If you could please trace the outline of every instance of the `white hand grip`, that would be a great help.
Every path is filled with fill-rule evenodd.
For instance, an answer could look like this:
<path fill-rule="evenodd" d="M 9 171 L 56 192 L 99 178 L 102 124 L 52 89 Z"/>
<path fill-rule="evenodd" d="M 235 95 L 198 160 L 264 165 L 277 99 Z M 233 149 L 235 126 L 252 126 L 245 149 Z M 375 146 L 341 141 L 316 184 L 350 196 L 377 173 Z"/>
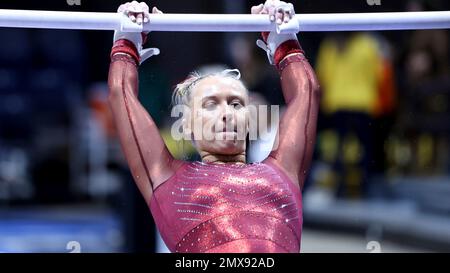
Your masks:
<path fill-rule="evenodd" d="M 299 32 L 300 31 L 300 27 L 299 22 L 294 16 L 289 22 L 285 23 L 283 23 L 280 25 L 277 24 L 276 28 L 276 32 L 279 34 L 286 34 L 293 33 L 295 34 Z"/>
<path fill-rule="evenodd" d="M 125 32 L 142 32 L 143 30 L 143 25 L 139 25 L 136 23 L 132 22 L 130 18 L 126 15 L 125 14 L 121 14 L 121 20 L 120 31 Z"/>

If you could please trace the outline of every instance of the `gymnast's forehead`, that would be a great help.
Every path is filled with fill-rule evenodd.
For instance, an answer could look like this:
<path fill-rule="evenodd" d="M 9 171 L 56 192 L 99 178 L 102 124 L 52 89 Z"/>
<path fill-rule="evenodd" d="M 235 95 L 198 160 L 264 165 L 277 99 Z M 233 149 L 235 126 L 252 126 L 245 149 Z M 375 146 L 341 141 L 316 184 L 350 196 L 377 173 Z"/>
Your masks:
<path fill-rule="evenodd" d="M 214 76 L 210 76 L 205 78 L 198 82 L 194 89 L 194 96 L 199 96 L 203 97 L 205 96 L 225 94 L 233 94 L 231 95 L 246 97 L 247 95 L 247 91 L 245 87 L 240 80 L 229 77 Z"/>

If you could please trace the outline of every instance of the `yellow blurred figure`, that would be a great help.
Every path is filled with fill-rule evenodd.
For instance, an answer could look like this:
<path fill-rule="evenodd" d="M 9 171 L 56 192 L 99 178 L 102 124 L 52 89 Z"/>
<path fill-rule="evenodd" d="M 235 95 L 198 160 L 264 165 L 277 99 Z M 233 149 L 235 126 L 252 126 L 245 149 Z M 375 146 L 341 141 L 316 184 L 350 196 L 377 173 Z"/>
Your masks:
<path fill-rule="evenodd" d="M 328 39 L 323 42 L 319 50 L 316 70 L 323 90 L 322 105 L 322 110 L 327 114 L 331 114 L 339 110 L 350 111 L 364 112 L 370 115 L 374 114 L 377 104 L 379 83 L 382 76 L 383 65 L 379 52 L 376 40 L 367 34 L 359 33 L 349 37 L 345 42 L 337 41 L 333 39 Z"/>
<path fill-rule="evenodd" d="M 320 47 L 316 67 L 316 71 L 323 91 L 321 109 L 331 123 L 331 128 L 336 134 L 338 140 L 333 164 L 333 169 L 338 178 L 336 192 L 336 197 L 364 197 L 367 193 L 371 172 L 373 168 L 374 157 L 373 148 L 374 119 L 392 107 L 392 98 L 391 94 L 393 90 L 388 82 L 384 83 L 384 78 L 388 79 L 389 71 L 389 61 L 385 63 L 379 41 L 374 36 L 364 33 L 340 33 L 337 37 L 324 39 Z"/>

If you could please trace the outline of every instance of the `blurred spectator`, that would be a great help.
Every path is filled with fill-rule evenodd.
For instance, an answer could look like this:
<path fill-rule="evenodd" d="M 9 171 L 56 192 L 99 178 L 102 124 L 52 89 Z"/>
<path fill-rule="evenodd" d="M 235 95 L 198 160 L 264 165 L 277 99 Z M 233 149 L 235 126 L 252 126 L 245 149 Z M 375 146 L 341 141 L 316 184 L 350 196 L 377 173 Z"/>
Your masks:
<path fill-rule="evenodd" d="M 98 84 L 93 84 L 90 88 L 88 92 L 89 97 L 88 100 L 88 104 L 91 109 L 91 113 L 94 119 L 98 125 L 102 130 L 105 136 L 109 138 L 115 137 L 115 130 L 114 125 L 112 121 L 112 115 L 107 102 L 108 92 L 108 88 L 106 83 L 96 83 Z"/>
<path fill-rule="evenodd" d="M 402 98 L 399 102 L 399 114 L 396 124 L 397 135 L 389 144 L 392 151 L 389 157 L 392 165 L 392 171 L 408 174 L 426 174 L 440 172 L 449 172 L 448 157 L 449 144 L 448 137 L 450 130 L 448 119 L 450 115 L 448 104 L 450 96 L 448 92 L 450 86 L 449 69 L 449 41 L 448 30 L 442 29 L 432 29 L 430 30 L 417 30 L 406 32 L 402 42 L 403 46 L 399 58 L 399 69 L 402 73 L 398 79 Z M 414 0 L 407 3 L 406 10 L 411 12 L 439 10 L 439 1 L 424 1 Z"/>
<path fill-rule="evenodd" d="M 374 174 L 383 175 L 387 169 L 386 158 L 387 158 L 385 144 L 391 132 L 395 120 L 397 105 L 397 92 L 396 75 L 394 69 L 393 56 L 391 45 L 382 35 L 373 34 L 378 44 L 379 52 L 382 63 L 382 73 L 378 89 L 378 98 L 374 113 L 374 151 L 373 156 L 374 163 L 373 170 Z"/>
<path fill-rule="evenodd" d="M 355 33 L 349 34 L 341 33 L 333 38 L 326 38 L 320 46 L 316 70 L 323 90 L 322 105 L 322 111 L 330 117 L 331 123 L 338 136 L 338 147 L 334 165 L 335 172 L 339 175 L 336 195 L 340 197 L 357 197 L 365 194 L 370 170 L 370 162 L 373 158 L 373 142 L 372 138 L 373 128 L 373 116 L 377 110 L 380 81 L 383 74 L 383 61 L 380 56 L 376 40 L 370 35 L 363 33 Z M 356 163 L 358 168 L 353 167 Z"/>
<path fill-rule="evenodd" d="M 406 45 L 405 51 L 406 55 L 403 65 L 406 73 L 406 80 L 410 86 L 415 86 L 424 81 L 439 77 L 445 76 L 449 71 L 449 49 L 448 30 L 442 29 L 433 29 L 429 30 L 415 30 L 409 33 L 408 37 L 405 39 Z M 433 9 L 429 2 L 430 1 L 415 1 L 409 1 L 406 9 L 411 12 L 428 11 Z"/>

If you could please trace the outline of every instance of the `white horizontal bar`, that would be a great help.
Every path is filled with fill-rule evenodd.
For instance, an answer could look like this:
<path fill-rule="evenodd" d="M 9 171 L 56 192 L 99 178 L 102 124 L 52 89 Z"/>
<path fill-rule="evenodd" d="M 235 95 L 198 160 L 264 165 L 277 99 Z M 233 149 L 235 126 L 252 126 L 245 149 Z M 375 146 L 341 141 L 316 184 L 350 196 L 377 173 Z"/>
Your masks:
<path fill-rule="evenodd" d="M 299 18 L 300 28 L 301 31 L 343 31 L 398 30 L 431 29 L 446 29 L 450 28 L 450 11 L 435 11 L 433 12 L 396 12 L 374 13 L 346 13 L 324 14 L 304 14 Z"/>
<path fill-rule="evenodd" d="M 367 30 L 390 30 L 450 28 L 450 11 L 441 11 L 439 12 L 408 12 L 374 13 L 355 13 L 315 14 L 307 14 L 295 15 L 299 25 L 299 31 L 344 31 Z M 146 30 L 163 31 L 209 31 L 242 32 L 269 31 L 274 29 L 274 25 L 271 23 L 266 15 L 259 15 L 237 14 L 232 15 L 216 14 L 204 15 L 206 14 L 154 14 L 150 19 L 150 24 L 145 27 Z"/>
<path fill-rule="evenodd" d="M 69 29 L 92 30 L 112 30 L 119 29 L 121 24 L 121 19 L 118 13 L 105 13 L 83 12 L 70 12 L 29 10 L 16 10 L 0 9 L 0 27 L 34 28 L 59 29 Z"/>
<path fill-rule="evenodd" d="M 422 29 L 443 29 L 450 28 L 450 11 L 437 11 L 435 12 L 406 12 L 370 13 L 300 14 L 295 16 L 299 25 L 286 32 L 311 31 L 338 31 L 391 30 Z M 10 10 L 0 9 L 0 27 L 40 28 L 59 29 L 104 30 L 112 30 L 121 29 L 127 31 L 142 31 L 142 27 L 135 25 L 121 14 L 113 13 L 42 11 L 20 10 Z M 275 28 L 266 15 L 234 14 L 150 14 L 150 23 L 144 26 L 145 31 L 189 31 L 232 32 L 248 32 L 271 31 Z"/>

